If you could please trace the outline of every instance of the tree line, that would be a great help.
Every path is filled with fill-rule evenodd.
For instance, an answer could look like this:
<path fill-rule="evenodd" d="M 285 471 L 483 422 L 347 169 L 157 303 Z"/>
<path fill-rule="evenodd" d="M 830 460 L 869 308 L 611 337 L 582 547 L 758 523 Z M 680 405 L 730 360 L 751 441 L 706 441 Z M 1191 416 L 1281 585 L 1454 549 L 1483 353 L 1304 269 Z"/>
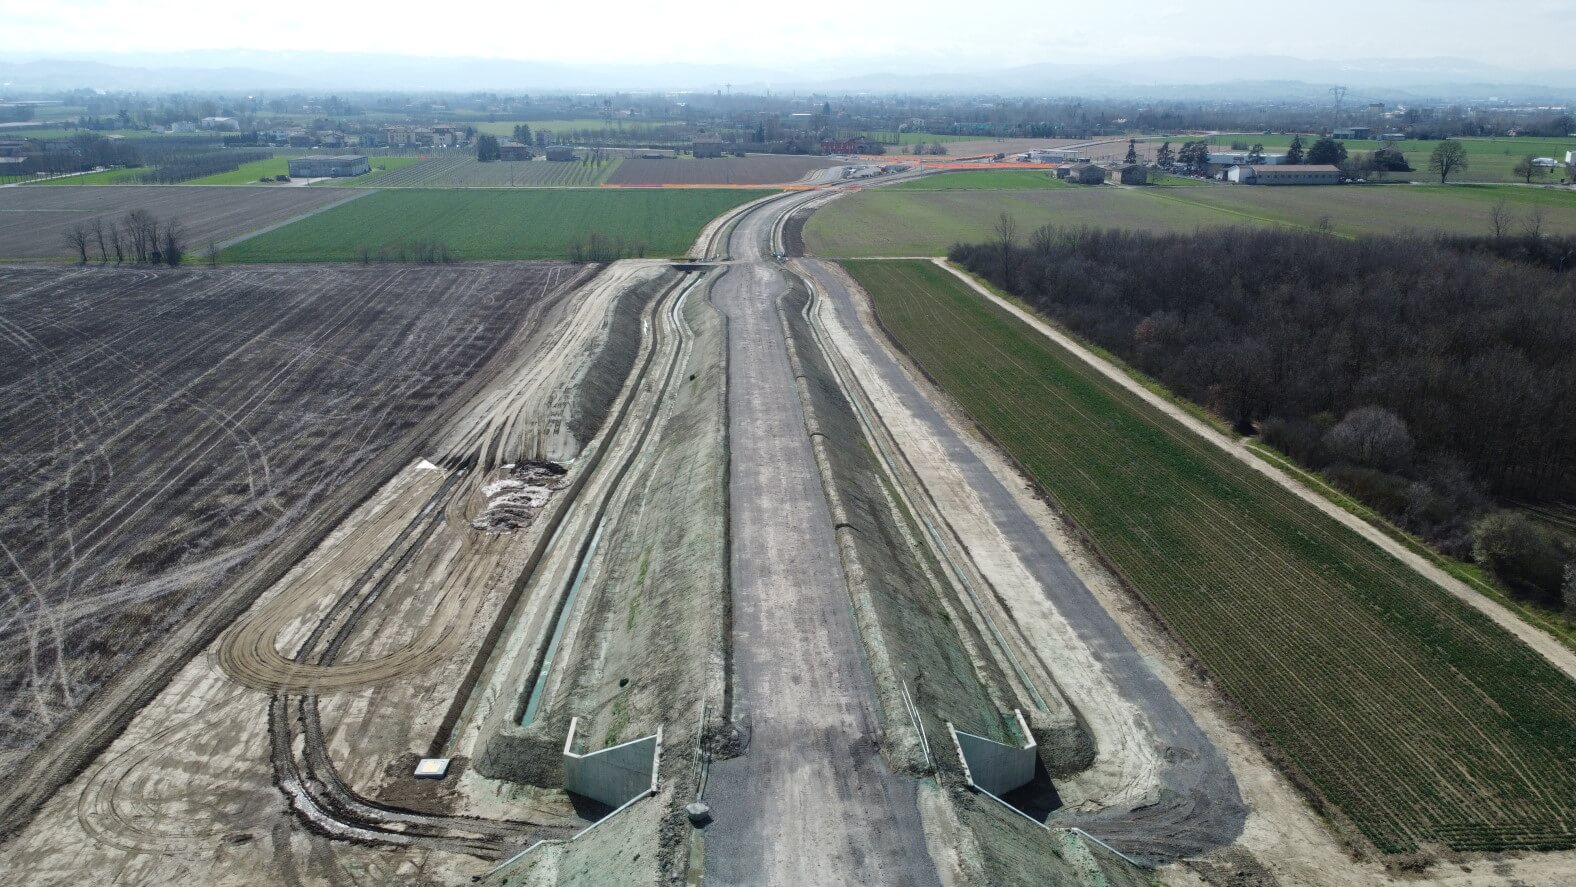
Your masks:
<path fill-rule="evenodd" d="M 954 246 L 950 257 L 1229 422 L 1240 434 L 1254 434 L 1449 554 L 1481 560 L 1513 587 L 1552 605 L 1561 594 L 1563 564 L 1576 560 L 1576 540 L 1546 531 L 1503 503 L 1576 503 L 1576 275 L 1569 272 L 1576 241 L 1525 235 L 1437 240 L 1380 237 L 1346 240 L 1311 232 L 1227 229 L 1178 236 L 1114 230 L 1040 228 L 1021 243 L 1011 219 L 1004 216 L 991 243 Z"/>
<path fill-rule="evenodd" d="M 160 220 L 146 209 L 129 210 L 119 222 L 101 217 L 75 223 L 64 231 L 65 242 L 84 266 L 90 261 L 90 253 L 96 250 L 99 262 L 106 265 L 112 258 L 117 265 L 124 263 L 177 266 L 184 260 L 187 250 L 187 236 L 184 224 L 176 219 Z"/>

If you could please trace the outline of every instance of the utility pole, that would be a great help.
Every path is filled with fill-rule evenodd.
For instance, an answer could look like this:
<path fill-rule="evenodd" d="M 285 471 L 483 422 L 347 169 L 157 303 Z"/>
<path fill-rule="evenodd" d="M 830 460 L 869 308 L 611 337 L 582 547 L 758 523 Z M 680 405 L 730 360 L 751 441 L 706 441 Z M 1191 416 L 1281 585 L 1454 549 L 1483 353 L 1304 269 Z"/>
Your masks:
<path fill-rule="evenodd" d="M 1343 101 L 1348 91 L 1347 87 L 1343 86 L 1332 86 L 1329 91 L 1332 96 L 1333 102 L 1334 118 L 1332 124 L 1332 130 L 1340 125 L 1340 118 Z"/>

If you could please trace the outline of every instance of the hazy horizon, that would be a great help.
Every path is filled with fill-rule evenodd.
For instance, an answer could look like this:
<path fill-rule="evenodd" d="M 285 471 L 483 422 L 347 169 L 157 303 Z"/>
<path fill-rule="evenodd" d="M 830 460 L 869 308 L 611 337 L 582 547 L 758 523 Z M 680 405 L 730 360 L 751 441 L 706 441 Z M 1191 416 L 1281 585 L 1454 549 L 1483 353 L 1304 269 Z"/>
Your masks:
<path fill-rule="evenodd" d="M 1338 63 L 1373 59 L 1425 61 L 1448 58 L 1525 72 L 1570 69 L 1569 34 L 1576 29 L 1576 2 L 1534 0 L 1511 15 L 1483 15 L 1483 4 L 1466 0 L 1395 0 L 1384 5 L 1335 0 L 1320 7 L 1221 15 L 1177 0 L 1138 0 L 1119 11 L 1013 9 L 962 15 L 955 4 L 923 0 L 894 12 L 815 0 L 778 8 L 696 0 L 677 10 L 617 0 L 599 5 L 594 16 L 573 5 L 500 6 L 453 15 L 405 0 L 325 6 L 349 12 L 314 25 L 294 18 L 290 6 L 230 9 L 217 21 L 210 4 L 196 0 L 92 0 L 49 6 L 0 0 L 0 61 L 191 52 L 310 52 L 363 53 L 583 65 L 642 64 L 736 65 L 811 74 L 824 65 L 835 74 L 909 67 L 919 72 L 1053 63 L 1098 64 L 1150 62 L 1176 56 L 1285 56 Z"/>

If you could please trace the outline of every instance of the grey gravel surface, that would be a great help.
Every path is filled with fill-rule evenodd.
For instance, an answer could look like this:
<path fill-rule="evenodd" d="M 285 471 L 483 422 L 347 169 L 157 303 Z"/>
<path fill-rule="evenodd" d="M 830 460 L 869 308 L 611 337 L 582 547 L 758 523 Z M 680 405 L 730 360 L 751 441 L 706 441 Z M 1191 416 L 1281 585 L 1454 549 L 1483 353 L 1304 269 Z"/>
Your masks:
<path fill-rule="evenodd" d="M 714 287 L 712 299 L 728 320 L 733 627 L 733 715 L 749 741 L 743 756 L 713 764 L 705 797 L 715 821 L 707 829 L 705 875 L 707 885 L 940 885 L 919 823 L 916 780 L 893 773 L 879 755 L 874 687 L 854 621 L 828 508 L 804 423 L 803 413 L 776 310 L 776 299 L 787 291 L 787 279 L 767 247 L 772 222 L 797 200 L 772 202 L 739 222 L 729 247 L 735 262 Z"/>

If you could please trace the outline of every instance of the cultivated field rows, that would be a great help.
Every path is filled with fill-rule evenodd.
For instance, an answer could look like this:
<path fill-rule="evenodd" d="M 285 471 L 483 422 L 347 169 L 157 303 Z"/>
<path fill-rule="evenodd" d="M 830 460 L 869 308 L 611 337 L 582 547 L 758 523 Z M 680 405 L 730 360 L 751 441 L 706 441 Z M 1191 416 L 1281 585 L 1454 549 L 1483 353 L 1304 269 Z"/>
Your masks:
<path fill-rule="evenodd" d="M 194 250 L 337 203 L 348 196 L 343 192 L 306 188 L 257 188 L 239 192 L 233 188 L 186 186 L 105 186 L 99 187 L 46 188 L 42 187 L 9 188 L 0 193 L 0 260 L 77 259 L 63 235 L 72 225 L 100 219 L 106 224 L 118 224 L 128 210 L 144 209 L 162 221 L 179 220 Z M 101 259 L 96 242 L 88 251 L 92 262 Z M 115 253 L 110 249 L 108 259 L 113 262 Z"/>
<path fill-rule="evenodd" d="M 1123 392 L 1028 336 L 958 286 L 913 263 L 877 263 L 852 266 L 874 296 L 883 323 L 1096 542 L 1102 553 L 1198 654 L 1296 771 L 1380 848 L 1396 852 L 1435 842 L 1464 850 L 1570 845 L 1573 837 L 1569 790 L 1557 761 L 1576 719 L 1576 702 L 1567 679 L 1488 620 L 1269 482 L 1168 421 L 1148 414 Z"/>

